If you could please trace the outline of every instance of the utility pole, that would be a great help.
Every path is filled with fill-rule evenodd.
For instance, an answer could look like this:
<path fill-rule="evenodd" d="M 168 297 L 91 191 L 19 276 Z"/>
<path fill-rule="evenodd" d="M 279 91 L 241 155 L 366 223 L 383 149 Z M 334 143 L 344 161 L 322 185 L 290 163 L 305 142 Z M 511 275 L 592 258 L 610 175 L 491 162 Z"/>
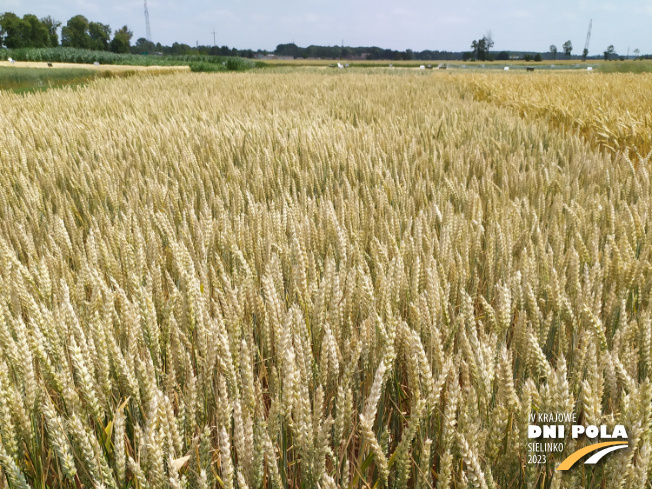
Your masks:
<path fill-rule="evenodd" d="M 592 24 L 592 18 L 590 21 L 588 30 L 584 49 L 582 57 L 582 61 L 586 61 L 586 59 L 588 55 L 589 49 L 588 51 L 591 34 Z"/>
<path fill-rule="evenodd" d="M 215 28 L 213 28 L 213 33 L 212 31 L 214 40 L 213 46 L 215 47 L 216 45 L 216 35 Z"/>
<path fill-rule="evenodd" d="M 149 13 L 147 4 L 147 0 L 144 0 L 144 12 L 146 23 L 146 37 L 148 41 L 152 42 L 152 39 L 150 26 Z"/>

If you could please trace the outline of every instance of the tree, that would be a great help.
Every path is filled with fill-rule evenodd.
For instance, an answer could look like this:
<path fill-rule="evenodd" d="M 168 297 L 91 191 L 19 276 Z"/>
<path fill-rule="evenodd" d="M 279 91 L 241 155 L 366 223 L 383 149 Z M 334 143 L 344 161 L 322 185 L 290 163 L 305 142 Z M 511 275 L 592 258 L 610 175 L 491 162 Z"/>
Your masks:
<path fill-rule="evenodd" d="M 33 14 L 27 14 L 23 16 L 22 23 L 22 38 L 23 36 L 24 47 L 47 47 L 49 43 L 49 35 L 47 27 Z"/>
<path fill-rule="evenodd" d="M 281 44 L 277 45 L 276 50 L 275 48 L 274 54 L 278 56 L 290 56 L 295 58 L 300 56 L 300 48 L 294 43 L 290 43 L 286 44 Z"/>
<path fill-rule="evenodd" d="M 556 45 L 552 44 L 549 49 L 551 56 L 553 60 L 556 60 L 558 51 Z"/>
<path fill-rule="evenodd" d="M 586 59 L 588 55 L 588 49 L 585 47 L 583 50 L 582 57 L 582 61 L 586 61 Z"/>
<path fill-rule="evenodd" d="M 26 14 L 22 19 L 11 12 L 6 12 L 0 16 L 0 44 L 10 49 L 29 47 L 48 47 L 49 39 L 47 28 L 37 17 L 31 14 Z"/>
<path fill-rule="evenodd" d="M 176 55 L 183 55 L 190 54 L 192 53 L 191 48 L 189 45 L 185 44 L 180 44 L 176 42 L 172 44 L 172 45 L 169 49 L 169 53 Z M 229 48 L 225 46 L 222 48 L 224 48 L 228 49 Z"/>
<path fill-rule="evenodd" d="M 615 54 L 615 49 L 613 45 L 609 45 L 607 49 L 605 50 L 603 54 L 604 56 L 604 60 L 607 61 L 611 59 Z"/>
<path fill-rule="evenodd" d="M 137 54 L 151 53 L 156 51 L 156 47 L 153 42 L 149 41 L 145 38 L 141 37 L 136 42 L 132 48 L 132 53 Z"/>
<path fill-rule="evenodd" d="M 540 62 L 542 61 L 542 57 L 540 53 L 538 53 L 534 56 L 533 60 L 536 62 Z"/>
<path fill-rule="evenodd" d="M 506 51 L 502 51 L 496 56 L 496 60 L 506 61 L 509 60 L 509 53 Z"/>
<path fill-rule="evenodd" d="M 487 42 L 485 38 L 484 37 L 478 41 L 478 54 L 477 58 L 481 61 L 485 61 L 486 57 L 487 46 Z"/>
<path fill-rule="evenodd" d="M 474 56 L 477 60 L 484 61 L 492 59 L 489 53 L 494 44 L 490 30 L 489 32 L 479 40 L 475 40 L 470 44 L 474 54 Z"/>
<path fill-rule="evenodd" d="M 490 52 L 491 48 L 493 48 L 494 44 L 492 32 L 489 29 L 483 38 L 485 41 L 486 52 L 485 53 L 486 60 L 491 60 Z"/>
<path fill-rule="evenodd" d="M 3 44 L 7 48 L 12 49 L 24 47 L 23 30 L 23 21 L 18 16 L 11 12 L 5 12 L 0 18 L 0 44 Z"/>
<path fill-rule="evenodd" d="M 572 50 L 573 50 L 572 42 L 569 40 L 563 44 L 563 49 L 564 53 L 568 59 L 570 59 Z"/>
<path fill-rule="evenodd" d="M 103 24 L 96 22 L 90 22 L 88 26 L 88 30 L 91 42 L 90 43 L 90 49 L 106 51 L 109 47 L 110 38 L 111 34 L 111 29 L 109 25 Z"/>
<path fill-rule="evenodd" d="M 110 45 L 111 51 L 118 53 L 128 53 L 129 51 L 131 38 L 133 37 L 133 34 L 126 25 L 114 32 L 114 37 Z"/>
<path fill-rule="evenodd" d="M 49 40 L 48 47 L 56 47 L 59 43 L 57 32 L 58 29 L 61 25 L 61 23 L 50 16 L 48 16 L 41 19 L 41 22 L 46 28 L 48 30 Z"/>
<path fill-rule="evenodd" d="M 479 44 L 477 40 L 473 40 L 471 44 L 472 51 L 473 55 L 474 58 L 478 59 L 479 55 L 478 51 L 479 47 Z"/>
<path fill-rule="evenodd" d="M 67 47 L 74 47 L 78 48 L 89 49 L 91 45 L 91 38 L 88 31 L 89 27 L 89 22 L 87 18 L 81 15 L 77 15 L 68 20 L 67 24 L 62 29 L 62 40 L 61 45 Z"/>
<path fill-rule="evenodd" d="M 633 53 L 636 59 L 637 58 L 638 58 L 640 53 L 640 49 L 636 48 L 637 49 L 634 49 Z"/>

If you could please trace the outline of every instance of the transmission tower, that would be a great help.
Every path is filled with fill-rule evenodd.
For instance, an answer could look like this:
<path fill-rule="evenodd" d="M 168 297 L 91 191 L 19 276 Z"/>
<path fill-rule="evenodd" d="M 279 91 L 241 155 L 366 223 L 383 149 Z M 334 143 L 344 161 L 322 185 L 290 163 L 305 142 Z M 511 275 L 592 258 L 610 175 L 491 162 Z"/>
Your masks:
<path fill-rule="evenodd" d="M 586 39 L 585 47 L 583 53 L 582 59 L 585 61 L 589 51 L 588 51 L 591 34 L 592 24 L 592 18 L 590 21 Z"/>
<path fill-rule="evenodd" d="M 148 8 L 147 4 L 147 0 L 144 0 L 144 12 L 146 24 L 146 36 L 147 40 L 151 42 L 152 41 L 150 24 Z"/>

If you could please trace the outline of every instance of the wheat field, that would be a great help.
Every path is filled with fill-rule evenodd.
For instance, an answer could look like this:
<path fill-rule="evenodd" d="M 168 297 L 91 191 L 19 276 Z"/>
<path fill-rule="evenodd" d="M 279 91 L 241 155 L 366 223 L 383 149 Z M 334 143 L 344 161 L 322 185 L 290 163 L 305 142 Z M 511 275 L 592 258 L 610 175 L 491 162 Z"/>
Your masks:
<path fill-rule="evenodd" d="M 578 130 L 594 147 L 614 153 L 621 152 L 636 160 L 650 157 L 652 153 L 652 74 L 647 73 L 629 74 L 603 74 L 596 76 L 588 72 L 531 74 L 513 74 L 507 76 L 494 74 L 459 77 L 459 81 L 472 90 L 478 100 L 486 100 L 512 109 L 524 116 L 535 116 L 544 118 L 560 129 L 569 131 Z"/>
<path fill-rule="evenodd" d="M 595 149 L 579 131 L 564 131 L 542 120 L 523 118 L 508 108 L 477 101 L 466 82 L 442 73 L 309 70 L 215 75 L 181 74 L 98 80 L 83 88 L 54 90 L 25 96 L 0 94 L 0 316 L 0 486 L 15 488 L 472 488 L 650 488 L 652 414 L 650 293 L 652 289 L 652 202 L 648 161 Z M 572 412 L 585 424 L 626 425 L 631 445 L 594 466 L 582 465 L 562 474 L 554 467 L 587 440 L 569 440 L 563 453 L 550 453 L 545 464 L 528 464 L 527 429 L 531 413 Z"/>

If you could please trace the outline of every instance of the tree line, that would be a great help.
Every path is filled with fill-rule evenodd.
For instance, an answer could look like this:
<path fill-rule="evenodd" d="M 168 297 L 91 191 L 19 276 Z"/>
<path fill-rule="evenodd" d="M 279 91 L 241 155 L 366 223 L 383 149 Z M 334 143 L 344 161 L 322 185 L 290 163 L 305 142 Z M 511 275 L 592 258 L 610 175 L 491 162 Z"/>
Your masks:
<path fill-rule="evenodd" d="M 307 47 L 299 47 L 294 43 L 278 44 L 273 53 L 278 56 L 290 56 L 296 58 L 311 58 L 334 59 L 340 58 L 344 59 L 359 58 L 370 60 L 451 60 L 460 59 L 461 53 L 455 52 L 432 50 L 414 51 L 410 49 L 403 51 L 389 49 L 385 49 L 374 46 L 370 47 L 328 46 L 311 45 Z"/>
<path fill-rule="evenodd" d="M 50 16 L 39 18 L 32 14 L 26 14 L 22 18 L 12 12 L 5 12 L 0 15 L 0 48 L 17 49 L 23 48 L 70 47 L 100 51 L 110 51 L 118 53 L 146 54 L 157 53 L 168 55 L 191 55 L 195 54 L 223 56 L 236 56 L 253 58 L 258 54 L 268 54 L 263 50 L 239 50 L 225 46 L 200 46 L 192 47 L 186 44 L 174 42 L 170 47 L 155 43 L 141 37 L 132 44 L 133 33 L 126 25 L 115 31 L 107 24 L 91 21 L 82 15 L 75 15 L 64 24 Z M 61 40 L 57 33 L 61 27 Z"/>
<path fill-rule="evenodd" d="M 0 46 L 9 49 L 54 47 L 59 46 L 126 53 L 130 52 L 130 44 L 133 34 L 126 25 L 112 33 L 110 25 L 90 21 L 82 15 L 77 15 L 68 20 L 65 25 L 49 16 L 40 19 L 32 14 L 26 14 L 21 18 L 12 12 L 4 12 L 0 17 Z M 61 26 L 61 41 L 59 44 L 58 30 Z"/>

